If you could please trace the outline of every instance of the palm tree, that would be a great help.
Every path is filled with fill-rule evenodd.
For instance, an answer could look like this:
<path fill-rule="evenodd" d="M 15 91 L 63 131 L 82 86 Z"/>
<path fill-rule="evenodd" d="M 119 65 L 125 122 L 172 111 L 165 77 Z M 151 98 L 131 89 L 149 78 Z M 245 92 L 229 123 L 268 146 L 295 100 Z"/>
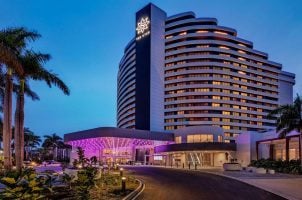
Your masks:
<path fill-rule="evenodd" d="M 42 147 L 47 148 L 47 149 L 51 148 L 53 153 L 53 160 L 57 160 L 57 151 L 58 147 L 63 147 L 64 145 L 63 139 L 59 136 L 55 134 L 57 133 L 53 133 L 52 135 L 45 135 L 44 137 L 45 139 L 42 145 Z"/>
<path fill-rule="evenodd" d="M 17 78 L 19 85 L 17 95 L 15 117 L 15 124 L 16 132 L 15 130 L 16 150 L 16 166 L 19 171 L 22 166 L 23 159 L 24 153 L 23 151 L 24 147 L 24 135 L 23 131 L 24 127 L 24 92 L 26 88 L 27 82 L 32 79 L 38 81 L 45 81 L 50 88 L 53 84 L 54 85 L 61 89 L 65 95 L 70 95 L 69 88 L 65 84 L 56 74 L 52 73 L 44 68 L 44 64 L 50 59 L 50 55 L 46 54 L 36 53 L 32 51 L 26 51 L 23 55 L 19 56 L 19 58 L 22 64 L 24 71 L 23 75 L 18 75 Z"/>
<path fill-rule="evenodd" d="M 13 84 L 12 75 L 14 70 L 20 75 L 24 72 L 21 64 L 19 60 L 18 61 L 18 56 L 25 47 L 28 40 L 35 40 L 39 35 L 33 32 L 29 32 L 24 28 L 12 28 L 10 29 L 0 30 L 0 65 L 2 68 L 4 64 L 7 69 L 5 77 L 5 85 L 4 98 L 3 109 L 4 107 L 3 116 L 3 130 L 4 162 L 4 166 L 7 170 L 11 168 L 12 161 L 10 144 L 11 142 L 11 132 L 12 110 L 12 100 Z"/>
<path fill-rule="evenodd" d="M 292 131 L 295 130 L 299 132 L 300 134 L 300 151 L 301 149 L 300 155 L 301 157 L 302 153 L 302 124 L 302 98 L 297 93 L 297 95 L 293 103 L 294 104 L 283 105 L 270 112 L 267 117 L 270 119 L 276 119 L 277 127 L 277 132 L 279 132 L 279 137 L 283 138 Z M 302 166 L 302 158 L 300 157 L 301 163 L 301 168 Z"/>
<path fill-rule="evenodd" d="M 31 152 L 33 148 L 37 148 L 40 145 L 41 141 L 42 141 L 40 136 L 36 135 L 28 128 L 24 128 L 24 136 L 25 156 L 25 160 L 28 160 L 30 157 L 30 152 Z"/>

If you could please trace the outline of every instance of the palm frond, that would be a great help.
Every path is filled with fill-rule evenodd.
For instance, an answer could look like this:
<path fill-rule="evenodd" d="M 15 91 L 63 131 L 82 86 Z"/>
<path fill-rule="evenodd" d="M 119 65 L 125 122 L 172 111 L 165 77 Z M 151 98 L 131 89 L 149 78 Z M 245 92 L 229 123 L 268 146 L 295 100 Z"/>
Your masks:
<path fill-rule="evenodd" d="M 28 83 L 25 83 L 24 88 L 24 92 L 26 95 L 26 96 L 30 97 L 33 101 L 38 100 L 40 100 L 39 96 L 38 95 L 38 94 L 31 90 L 30 85 L 29 87 Z"/>

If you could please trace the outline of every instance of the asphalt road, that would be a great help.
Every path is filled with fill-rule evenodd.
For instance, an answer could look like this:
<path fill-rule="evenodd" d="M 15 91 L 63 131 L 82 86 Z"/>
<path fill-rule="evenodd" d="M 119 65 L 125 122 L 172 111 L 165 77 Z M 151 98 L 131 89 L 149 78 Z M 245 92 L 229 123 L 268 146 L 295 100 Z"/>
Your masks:
<path fill-rule="evenodd" d="M 185 171 L 181 170 L 138 166 L 140 167 L 128 167 L 128 170 L 133 171 L 135 177 L 143 180 L 146 185 L 145 189 L 141 196 L 137 199 L 144 200 L 242 200 L 284 200 L 284 198 L 278 196 L 260 189 L 238 181 L 231 179 L 215 175 L 194 171 Z"/>

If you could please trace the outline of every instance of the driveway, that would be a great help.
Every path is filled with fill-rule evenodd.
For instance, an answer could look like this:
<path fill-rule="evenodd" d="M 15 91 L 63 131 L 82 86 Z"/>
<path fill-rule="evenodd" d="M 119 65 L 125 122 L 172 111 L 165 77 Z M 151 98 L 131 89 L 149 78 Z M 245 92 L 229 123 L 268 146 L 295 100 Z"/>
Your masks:
<path fill-rule="evenodd" d="M 151 200 L 221 200 L 261 200 L 284 200 L 284 198 L 278 196 L 263 190 L 238 181 L 224 177 L 196 171 L 189 171 L 173 169 L 169 169 L 153 167 L 138 166 L 136 167 L 127 167 L 127 169 L 133 171 L 135 177 L 143 180 L 146 186 L 144 191 L 138 199 Z"/>

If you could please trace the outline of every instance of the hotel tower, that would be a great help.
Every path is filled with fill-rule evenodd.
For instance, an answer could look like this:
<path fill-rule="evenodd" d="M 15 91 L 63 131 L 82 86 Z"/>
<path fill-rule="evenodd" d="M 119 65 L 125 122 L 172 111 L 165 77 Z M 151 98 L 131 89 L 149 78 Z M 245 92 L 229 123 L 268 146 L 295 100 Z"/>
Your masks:
<path fill-rule="evenodd" d="M 157 131 L 170 131 L 190 126 L 218 126 L 224 129 L 225 142 L 233 142 L 234 137 L 242 132 L 267 130 L 274 128 L 274 121 L 267 119 L 266 115 L 279 105 L 292 103 L 295 75 L 288 72 L 282 71 L 282 65 L 268 59 L 268 54 L 254 49 L 252 42 L 238 37 L 236 29 L 220 26 L 216 18 L 197 18 L 193 12 L 186 12 L 168 17 L 164 11 L 152 4 L 149 4 L 136 13 L 135 36 L 125 47 L 124 54 L 119 64 L 117 96 L 117 127 L 124 128 Z"/>

